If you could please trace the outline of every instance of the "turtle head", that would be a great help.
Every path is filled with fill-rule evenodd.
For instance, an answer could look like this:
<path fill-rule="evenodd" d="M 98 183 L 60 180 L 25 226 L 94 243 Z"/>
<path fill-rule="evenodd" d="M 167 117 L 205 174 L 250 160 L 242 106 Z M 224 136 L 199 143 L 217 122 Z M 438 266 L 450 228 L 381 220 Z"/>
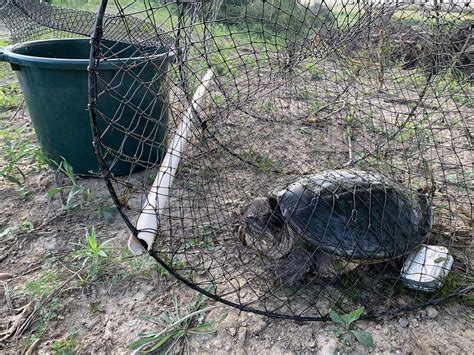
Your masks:
<path fill-rule="evenodd" d="M 242 244 L 252 249 L 260 255 L 273 260 L 284 257 L 290 253 L 296 241 L 289 232 L 279 208 L 278 199 L 271 196 L 267 198 L 257 198 L 251 201 L 245 210 L 243 216 L 243 222 L 239 228 L 239 238 Z"/>
<path fill-rule="evenodd" d="M 245 227 L 255 232 L 280 232 L 284 225 L 283 218 L 279 210 L 277 199 L 270 195 L 268 198 L 255 198 L 247 207 L 244 213 L 244 221 Z"/>

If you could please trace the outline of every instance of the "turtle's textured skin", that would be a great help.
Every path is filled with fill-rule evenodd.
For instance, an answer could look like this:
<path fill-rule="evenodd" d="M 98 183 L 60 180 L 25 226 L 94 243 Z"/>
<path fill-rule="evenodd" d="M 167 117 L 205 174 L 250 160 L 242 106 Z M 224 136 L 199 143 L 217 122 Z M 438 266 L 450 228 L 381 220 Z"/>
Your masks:
<path fill-rule="evenodd" d="M 271 260 L 277 260 L 288 256 L 295 247 L 297 240 L 295 237 L 285 226 L 284 220 L 281 218 L 280 213 L 270 206 L 268 198 L 255 198 L 246 208 L 243 216 L 245 221 L 239 231 L 239 236 L 242 243 L 255 251 Z"/>
<path fill-rule="evenodd" d="M 270 197 L 277 206 L 280 216 L 297 235 L 326 252 L 357 262 L 374 262 L 398 258 L 406 254 L 423 242 L 431 229 L 431 212 L 426 195 L 407 189 L 379 174 L 358 170 L 336 170 L 313 175 L 299 180 Z"/>
<path fill-rule="evenodd" d="M 333 170 L 301 179 L 284 189 L 275 191 L 267 198 L 255 198 L 244 212 L 244 222 L 239 234 L 243 243 L 270 260 L 277 278 L 284 284 L 290 285 L 299 280 L 310 271 L 321 277 L 332 277 L 352 270 L 360 263 L 372 263 L 397 258 L 406 254 L 424 241 L 431 228 L 431 212 L 426 195 L 403 188 L 380 174 L 357 170 Z"/>

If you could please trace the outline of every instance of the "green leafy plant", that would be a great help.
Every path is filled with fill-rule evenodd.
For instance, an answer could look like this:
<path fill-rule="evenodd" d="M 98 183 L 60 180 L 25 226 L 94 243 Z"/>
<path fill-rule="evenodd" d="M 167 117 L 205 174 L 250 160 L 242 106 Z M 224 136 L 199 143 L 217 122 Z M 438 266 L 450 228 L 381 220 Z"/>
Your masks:
<path fill-rule="evenodd" d="M 332 310 L 329 315 L 332 321 L 339 326 L 335 329 L 335 334 L 338 338 L 350 343 L 350 337 L 352 336 L 356 338 L 359 343 L 366 347 L 373 347 L 374 345 L 372 335 L 368 331 L 352 329 L 352 324 L 359 319 L 365 310 L 364 306 L 357 309 L 347 314 L 341 315 Z"/>
<path fill-rule="evenodd" d="M 26 174 L 28 169 L 34 166 L 40 169 L 44 168 L 47 164 L 47 159 L 37 145 L 31 142 L 31 139 L 27 133 L 22 129 L 18 129 L 13 131 L 7 128 L 0 130 L 0 141 L 2 141 L 0 157 L 0 161 L 3 160 L 0 170 L 0 178 L 13 183 L 21 187 L 26 183 Z"/>
<path fill-rule="evenodd" d="M 81 249 L 75 252 L 75 257 L 82 261 L 81 266 L 85 271 L 85 275 L 78 275 L 82 282 L 87 283 L 95 281 L 99 275 L 104 264 L 107 259 L 111 258 L 108 245 L 114 238 L 109 239 L 101 243 L 98 243 L 95 227 L 93 227 L 86 232 L 86 242 Z"/>
<path fill-rule="evenodd" d="M 105 220 L 112 223 L 116 210 L 109 205 L 111 201 L 107 201 L 102 197 L 97 197 L 91 188 L 80 184 L 74 174 L 73 167 L 64 159 L 58 164 L 54 162 L 51 162 L 57 166 L 57 171 L 61 173 L 67 178 L 66 182 L 61 184 L 63 186 L 56 186 L 52 188 L 47 192 L 46 197 L 52 199 L 59 195 L 62 203 L 61 209 L 67 213 L 88 210 L 98 221 Z"/>
<path fill-rule="evenodd" d="M 70 183 L 65 186 L 58 186 L 51 189 L 47 192 L 47 197 L 51 199 L 60 194 L 67 192 L 67 196 L 63 199 L 63 209 L 69 211 L 79 207 L 82 208 L 84 204 L 94 199 L 94 197 L 91 189 L 78 184 L 74 175 L 73 168 L 64 158 L 63 160 L 58 166 L 58 171 L 64 174 L 67 178 Z"/>
<path fill-rule="evenodd" d="M 34 226 L 32 222 L 28 220 L 24 221 L 20 224 L 16 226 L 8 227 L 2 230 L 0 230 L 0 239 L 4 242 L 8 240 L 12 239 L 18 235 L 19 234 L 30 232 L 34 229 Z"/>
<path fill-rule="evenodd" d="M 0 111 L 6 111 L 18 107 L 21 103 L 22 94 L 18 85 L 14 80 L 8 84 L 0 88 Z"/>
<path fill-rule="evenodd" d="M 53 342 L 52 347 L 52 349 L 56 355 L 70 355 L 74 354 L 77 347 L 77 341 L 78 333 L 74 332 L 70 334 L 65 338 L 60 339 Z"/>
<path fill-rule="evenodd" d="M 174 293 L 172 296 L 173 305 L 173 309 L 163 309 L 158 318 L 145 317 L 144 319 L 162 328 L 160 331 L 152 331 L 140 333 L 137 340 L 129 344 L 129 348 L 137 352 L 141 352 L 148 353 L 161 350 L 166 354 L 179 346 L 183 351 L 192 335 L 207 334 L 214 332 L 218 323 L 226 317 L 226 313 L 215 321 L 205 321 L 205 314 L 218 306 L 212 306 L 204 307 L 206 299 L 204 295 L 198 294 L 192 302 L 187 303 L 182 310 L 177 297 Z"/>

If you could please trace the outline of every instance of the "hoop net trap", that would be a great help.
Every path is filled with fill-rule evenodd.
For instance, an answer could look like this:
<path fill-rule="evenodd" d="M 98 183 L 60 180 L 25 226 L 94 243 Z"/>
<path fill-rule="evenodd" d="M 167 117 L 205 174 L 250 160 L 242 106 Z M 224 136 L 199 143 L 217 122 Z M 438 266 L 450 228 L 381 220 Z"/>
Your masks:
<path fill-rule="evenodd" d="M 371 317 L 408 311 L 464 294 L 473 290 L 472 257 L 472 152 L 474 57 L 473 19 L 474 4 L 468 2 L 414 1 L 301 1 L 297 0 L 115 1 L 102 0 L 97 13 L 59 8 L 53 5 L 14 0 L 2 5 L 24 21 L 9 24 L 15 42 L 44 36 L 91 36 L 89 107 L 96 151 L 102 174 L 113 199 L 132 234 L 129 244 L 134 251 L 145 249 L 177 278 L 208 296 L 240 309 L 275 317 L 302 320 L 325 320 L 331 308 L 346 312 L 363 305 Z M 108 135 L 118 131 L 125 137 L 120 144 L 111 143 Z M 113 102 L 117 108 L 112 114 L 103 108 Z M 430 260 L 430 251 L 441 251 L 445 254 Z M 429 279 L 436 267 L 445 271 Z M 410 266 L 417 272 L 410 285 Z"/>

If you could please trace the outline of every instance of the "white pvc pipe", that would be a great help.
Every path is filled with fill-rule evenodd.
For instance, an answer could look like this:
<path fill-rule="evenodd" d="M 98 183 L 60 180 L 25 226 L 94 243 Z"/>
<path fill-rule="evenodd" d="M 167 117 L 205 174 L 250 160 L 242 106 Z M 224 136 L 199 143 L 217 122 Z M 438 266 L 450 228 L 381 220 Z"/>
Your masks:
<path fill-rule="evenodd" d="M 161 214 L 168 205 L 170 194 L 170 190 L 180 162 L 181 157 L 185 150 L 188 142 L 188 136 L 193 122 L 194 114 L 199 108 L 199 104 L 206 92 L 208 87 L 214 76 L 214 70 L 208 69 L 195 92 L 192 99 L 191 105 L 187 110 L 182 119 L 173 138 L 172 143 L 168 149 L 157 175 L 147 196 L 147 199 L 139 216 L 136 226 L 138 233 L 137 237 L 133 235 L 129 238 L 128 245 L 129 249 L 135 253 L 142 253 L 145 249 L 140 241 L 145 242 L 147 251 L 150 251 L 156 236 L 159 226 L 159 219 Z"/>

